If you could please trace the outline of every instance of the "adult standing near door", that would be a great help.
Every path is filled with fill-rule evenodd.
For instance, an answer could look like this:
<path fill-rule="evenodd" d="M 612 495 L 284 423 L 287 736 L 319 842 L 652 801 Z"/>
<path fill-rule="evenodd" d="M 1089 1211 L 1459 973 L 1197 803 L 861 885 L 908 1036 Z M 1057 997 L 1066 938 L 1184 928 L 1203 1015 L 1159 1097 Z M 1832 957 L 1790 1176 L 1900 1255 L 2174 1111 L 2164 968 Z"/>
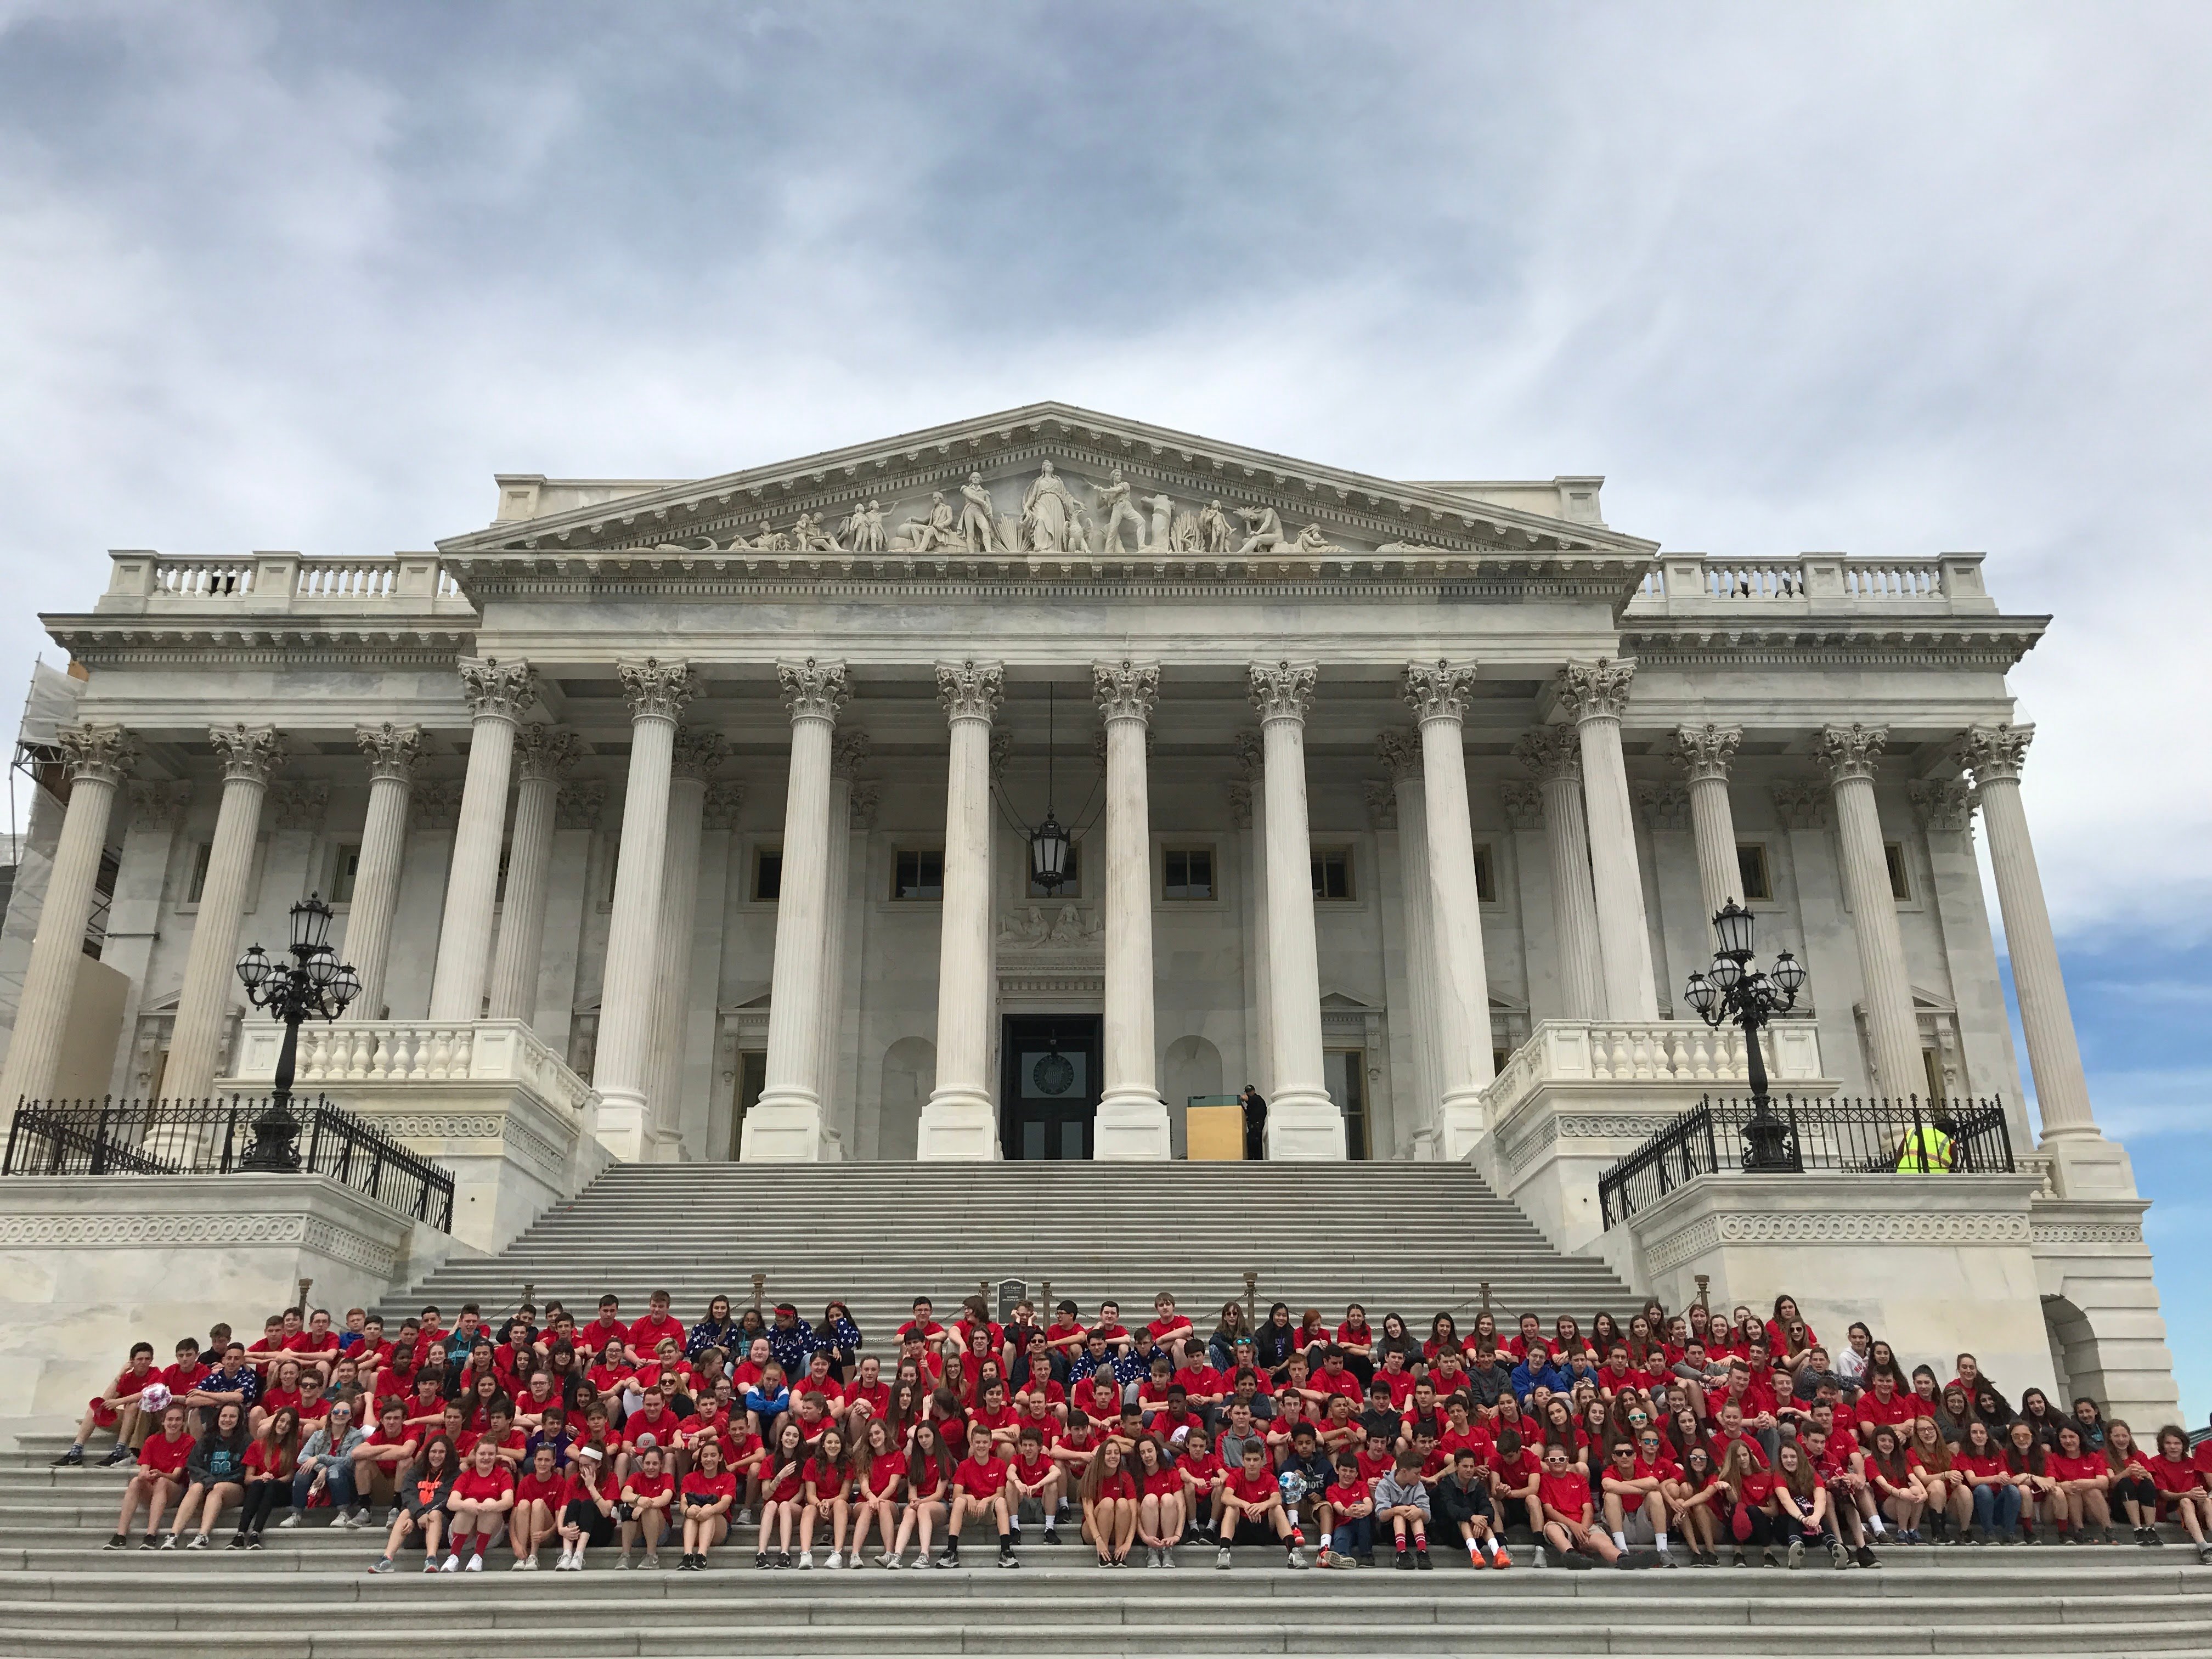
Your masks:
<path fill-rule="evenodd" d="M 1266 1155 L 1265 1126 L 1267 1109 L 1266 1101 L 1255 1086 L 1248 1083 L 1240 1094 L 1239 1102 L 1243 1113 L 1244 1136 L 1244 1157 L 1247 1161 L 1263 1161 Z"/>

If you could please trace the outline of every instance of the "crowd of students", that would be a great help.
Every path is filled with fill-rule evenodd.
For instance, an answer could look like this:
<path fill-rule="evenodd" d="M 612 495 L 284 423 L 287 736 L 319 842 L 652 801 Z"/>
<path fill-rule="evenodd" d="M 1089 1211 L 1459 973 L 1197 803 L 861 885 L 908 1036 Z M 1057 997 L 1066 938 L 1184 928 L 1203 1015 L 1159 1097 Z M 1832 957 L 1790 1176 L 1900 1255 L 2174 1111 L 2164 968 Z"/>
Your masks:
<path fill-rule="evenodd" d="M 1149 1322 L 1127 1325 L 1111 1300 L 1086 1324 L 1069 1301 L 1044 1315 L 1024 1302 L 1002 1325 L 976 1297 L 945 1327 L 923 1297 L 884 1356 L 872 1352 L 842 1302 L 810 1323 L 791 1304 L 736 1313 L 721 1296 L 687 1329 L 660 1291 L 633 1322 L 610 1294 L 583 1324 L 557 1303 L 486 1323 L 471 1304 L 449 1329 L 434 1306 L 387 1334 L 378 1315 L 286 1310 L 249 1345 L 223 1328 L 179 1342 L 167 1368 L 141 1341 L 58 1462 L 81 1464 L 95 1435 L 113 1434 L 106 1463 L 136 1462 L 107 1549 L 125 1549 L 143 1509 L 143 1550 L 204 1549 L 234 1507 L 236 1551 L 326 1509 L 335 1527 L 382 1533 L 375 1573 L 420 1551 L 424 1572 L 477 1571 L 502 1543 L 515 1571 L 580 1571 L 593 1550 L 657 1568 L 664 1545 L 695 1571 L 726 1538 L 752 1542 L 757 1568 L 861 1567 L 957 1566 L 963 1533 L 979 1524 L 1012 1568 L 1028 1520 L 1053 1544 L 1072 1526 L 1104 1567 L 1174 1567 L 1178 1543 L 1208 1544 L 1225 1569 L 1238 1542 L 1281 1547 L 1290 1566 L 1358 1567 L 1386 1549 L 1399 1571 L 1429 1571 L 1432 1542 L 1489 1571 L 1511 1567 L 1509 1533 L 1560 1565 L 1799 1565 L 1820 1550 L 1838 1568 L 1877 1566 L 1876 1545 L 2113 1542 L 2118 1522 L 2148 1547 L 2171 1521 L 2212 1561 L 2212 1441 L 2195 1449 L 2174 1425 L 2142 1438 L 2085 1396 L 2063 1412 L 2033 1387 L 2014 1402 L 1964 1353 L 1948 1382 L 1854 1322 L 1839 1347 L 1822 1344 L 1785 1293 L 1766 1316 L 1646 1305 L 1627 1322 L 1522 1315 L 1509 1334 L 1483 1313 L 1463 1336 L 1448 1313 L 1416 1337 L 1395 1313 L 1372 1325 L 1357 1304 L 1336 1324 L 1279 1303 L 1257 1323 L 1234 1301 L 1204 1334 L 1163 1292 Z"/>

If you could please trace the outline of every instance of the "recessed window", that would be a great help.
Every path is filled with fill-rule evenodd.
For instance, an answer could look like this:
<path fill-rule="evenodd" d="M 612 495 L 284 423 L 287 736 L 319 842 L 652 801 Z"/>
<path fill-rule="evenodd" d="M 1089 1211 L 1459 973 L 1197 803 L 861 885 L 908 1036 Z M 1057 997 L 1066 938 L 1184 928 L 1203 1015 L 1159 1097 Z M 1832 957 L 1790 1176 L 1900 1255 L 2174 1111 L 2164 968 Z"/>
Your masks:
<path fill-rule="evenodd" d="M 1755 843 L 1739 843 L 1737 853 L 1741 891 L 1736 896 L 1744 903 L 1772 901 L 1772 890 L 1765 846 Z"/>
<path fill-rule="evenodd" d="M 943 898 L 944 874 L 944 855 L 941 850 L 901 850 L 895 853 L 891 897 L 897 901 L 936 901 Z"/>
<path fill-rule="evenodd" d="M 331 849 L 325 896 L 331 904 L 349 903 L 354 896 L 361 854 L 359 843 L 339 843 Z"/>
<path fill-rule="evenodd" d="M 1910 902 L 1912 896 L 1908 866 L 1904 848 L 1900 842 L 1885 842 L 1885 860 L 1893 898 L 1899 902 Z"/>
<path fill-rule="evenodd" d="M 1316 900 L 1349 901 L 1354 897 L 1352 850 L 1347 848 L 1316 849 L 1311 856 L 1312 890 Z"/>
<path fill-rule="evenodd" d="M 186 889 L 185 902 L 196 904 L 201 901 L 209 871 L 212 850 L 212 842 L 202 842 L 193 848 L 191 869 Z"/>
<path fill-rule="evenodd" d="M 1498 892 L 1492 847 L 1487 844 L 1479 844 L 1474 848 L 1474 866 L 1479 902 L 1487 903 L 1498 902 Z"/>
<path fill-rule="evenodd" d="M 1072 839 L 1067 845 L 1063 872 L 1064 879 L 1058 889 L 1048 889 L 1037 880 L 1033 866 L 1030 871 L 1028 890 L 1030 897 L 1068 899 L 1079 896 L 1081 884 L 1081 842 Z"/>
<path fill-rule="evenodd" d="M 750 893 L 753 902 L 775 903 L 780 896 L 782 856 L 780 848 L 759 848 L 755 850 Z"/>
<path fill-rule="evenodd" d="M 501 849 L 495 883 L 495 903 L 503 903 L 505 896 L 510 865 L 512 848 L 511 842 L 503 844 Z"/>
<path fill-rule="evenodd" d="M 1163 854 L 1163 899 L 1169 901 L 1211 901 L 1215 896 L 1212 850 L 1209 848 L 1166 848 Z"/>

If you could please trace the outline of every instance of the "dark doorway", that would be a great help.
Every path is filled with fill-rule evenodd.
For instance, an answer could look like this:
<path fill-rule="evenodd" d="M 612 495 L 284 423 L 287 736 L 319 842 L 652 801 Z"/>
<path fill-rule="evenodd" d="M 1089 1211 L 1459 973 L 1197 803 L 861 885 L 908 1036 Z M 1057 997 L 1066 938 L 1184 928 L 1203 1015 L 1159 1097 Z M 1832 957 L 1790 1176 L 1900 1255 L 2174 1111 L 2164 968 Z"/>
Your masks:
<path fill-rule="evenodd" d="M 1099 1016 L 1009 1016 L 1005 1018 L 1002 1062 L 1001 1136 L 1004 1156 L 1010 1160 L 1087 1160 L 1092 1157 L 1095 1110 L 1103 1092 L 1100 1069 L 1103 1020 Z"/>

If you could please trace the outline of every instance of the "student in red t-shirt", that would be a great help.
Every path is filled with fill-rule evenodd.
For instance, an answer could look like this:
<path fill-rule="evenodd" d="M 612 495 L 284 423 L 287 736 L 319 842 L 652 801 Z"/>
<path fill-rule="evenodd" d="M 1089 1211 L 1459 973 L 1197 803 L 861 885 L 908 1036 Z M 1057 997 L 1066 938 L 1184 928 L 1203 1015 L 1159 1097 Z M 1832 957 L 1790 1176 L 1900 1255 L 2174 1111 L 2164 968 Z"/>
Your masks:
<path fill-rule="evenodd" d="M 1325 1488 L 1316 1515 L 1322 1532 L 1322 1547 L 1316 1556 L 1316 1565 L 1327 1568 L 1351 1568 L 1372 1559 L 1374 1505 L 1370 1482 L 1362 1476 L 1357 1457 L 1350 1451 L 1340 1452 L 1334 1461 L 1335 1479 Z"/>
<path fill-rule="evenodd" d="M 1607 1447 L 1599 1480 L 1605 1525 L 1616 1547 L 1625 1552 L 1628 1547 L 1626 1531 L 1632 1516 L 1639 1516 L 1653 1533 L 1653 1543 L 1663 1564 L 1673 1565 L 1668 1540 L 1671 1513 L 1664 1487 L 1674 1474 L 1672 1462 L 1640 1463 L 1636 1444 L 1622 1439 Z M 1659 1453 L 1655 1431 L 1653 1451 Z"/>
<path fill-rule="evenodd" d="M 1020 1426 L 1008 1470 L 1006 1494 L 1010 1510 L 1011 1529 L 1018 1544 L 1020 1537 L 1022 1504 L 1031 1502 L 1038 1507 L 1046 1544 L 1057 1545 L 1056 1518 L 1066 1481 L 1061 1465 L 1046 1451 L 1044 1442 L 1047 1427 L 1029 1421 Z"/>
<path fill-rule="evenodd" d="M 737 1497 L 737 1480 L 724 1464 L 719 1443 L 710 1439 L 700 1446 L 697 1467 L 682 1478 L 679 1492 L 684 1550 L 678 1570 L 703 1571 L 707 1565 L 707 1551 L 722 1540 L 728 1532 L 729 1517 Z"/>
<path fill-rule="evenodd" d="M 1565 1446 L 1554 1443 L 1545 1447 L 1543 1472 L 1538 1481 L 1538 1498 L 1542 1508 L 1543 1523 L 1539 1536 L 1564 1557 L 1576 1551 L 1613 1564 L 1620 1560 L 1623 1553 L 1592 1521 L 1594 1509 L 1588 1477 L 1575 1468 Z"/>
<path fill-rule="evenodd" d="M 906 1456 L 891 1426 L 881 1419 L 871 1419 L 856 1445 L 853 1462 L 854 1478 L 852 1494 L 853 1534 L 849 1560 L 857 1568 L 872 1522 L 878 1528 L 884 1542 L 876 1564 L 888 1566 L 895 1527 L 897 1498 L 904 1477 Z"/>
<path fill-rule="evenodd" d="M 156 1536 L 165 1510 L 181 1496 L 186 1486 L 186 1466 L 195 1445 L 186 1428 L 187 1411 L 182 1404 L 172 1402 L 162 1410 L 159 1431 L 149 1435 L 137 1454 L 138 1467 L 125 1490 L 115 1532 L 104 1547 L 113 1551 L 126 1548 L 131 1520 L 142 1502 L 147 1507 L 147 1528 L 141 1549 L 151 1550 L 159 1547 Z"/>
<path fill-rule="evenodd" d="M 658 1567 L 658 1544 L 670 1526 L 675 1506 L 676 1483 L 658 1446 L 642 1450 L 636 1467 L 620 1480 L 623 1517 L 621 1528 L 622 1553 L 617 1563 L 618 1568 L 629 1567 L 631 1544 L 642 1535 L 645 1566 L 651 1570 Z"/>
<path fill-rule="evenodd" d="M 801 1426 L 787 1415 L 775 1422 L 768 1437 L 769 1453 L 761 1468 L 758 1511 L 760 1525 L 756 1568 L 787 1567 L 794 1565 L 791 1553 L 792 1536 L 805 1508 L 805 1466 L 808 1451 Z M 779 1541 L 772 1553 L 769 1545 L 772 1534 Z"/>
<path fill-rule="evenodd" d="M 1270 1530 L 1285 1543 L 1287 1565 L 1300 1570 L 1309 1565 L 1302 1553 L 1303 1535 L 1287 1511 L 1282 1492 L 1262 1447 L 1248 1440 L 1243 1447 L 1240 1467 L 1229 1475 L 1225 1483 L 1216 1566 L 1226 1571 L 1231 1565 L 1231 1547 L 1240 1529 L 1263 1535 Z"/>
<path fill-rule="evenodd" d="M 812 1566 L 811 1545 L 817 1524 L 826 1516 L 833 1527 L 832 1550 L 826 1565 L 834 1571 L 844 1566 L 844 1539 L 850 1521 L 852 1470 L 842 1430 L 829 1425 L 818 1434 L 805 1467 L 805 1504 L 801 1511 L 799 1568 L 810 1571 Z"/>
<path fill-rule="evenodd" d="M 2186 1433 L 2178 1425 L 2161 1426 L 2157 1434 L 2158 1455 L 2147 1460 L 2151 1480 L 2159 1492 L 2160 1510 L 2179 1522 L 2197 1549 L 2200 1563 L 2212 1559 L 2212 1542 L 2207 1542 L 2207 1511 L 2212 1511 L 2212 1492 L 2207 1491 L 2205 1474 L 2198 1470 L 2190 1456 Z"/>
<path fill-rule="evenodd" d="M 958 1564 L 958 1540 L 964 1521 L 971 1516 L 995 1520 L 999 1541 L 998 1564 L 1002 1567 L 1018 1567 L 1010 1520 L 1011 1505 L 1006 1489 L 1009 1466 L 1007 1460 L 995 1454 L 991 1431 L 978 1421 L 969 1430 L 969 1455 L 953 1471 L 953 1495 L 942 1565 L 949 1566 Z"/>
<path fill-rule="evenodd" d="M 2090 1450 L 2084 1444 L 2079 1425 L 2070 1419 L 2061 1422 L 2055 1433 L 2056 1445 L 2047 1455 L 2046 1468 L 2057 1489 L 2054 1506 L 2064 1506 L 2058 1525 L 2078 1541 L 2089 1526 L 2098 1528 L 2100 1542 L 2112 1542 L 2109 1498 L 2112 1475 L 2102 1453 Z"/>
<path fill-rule="evenodd" d="M 1153 1346 L 1166 1352 L 1177 1369 L 1189 1364 L 1193 1357 L 1204 1358 L 1204 1346 L 1198 1342 L 1191 1320 L 1177 1312 L 1176 1298 L 1164 1290 L 1155 1297 L 1155 1318 L 1147 1323 L 1147 1330 Z"/>
<path fill-rule="evenodd" d="M 499 1462 L 490 1443 L 479 1440 L 470 1463 L 457 1478 L 445 1506 L 451 1518 L 449 1553 L 440 1571 L 448 1573 L 462 1571 L 465 1551 L 467 1571 L 482 1571 L 483 1554 L 495 1538 L 505 1530 L 516 1498 L 514 1475 Z"/>
<path fill-rule="evenodd" d="M 537 1571 L 538 1552 L 558 1531 L 558 1514 L 568 1486 L 567 1476 L 559 1469 L 554 1447 L 543 1443 L 532 1453 L 529 1468 L 517 1482 L 509 1536 L 515 1559 L 513 1570 Z"/>
<path fill-rule="evenodd" d="M 2009 1543 L 2020 1520 L 2023 1494 L 1986 1424 L 1978 1420 L 1967 1424 L 1966 1436 L 1954 1455 L 1954 1466 L 1965 1478 L 1972 1499 L 1973 1522 L 1966 1534 L 1969 1541 L 1986 1542 L 1993 1531 L 2000 1534 Z"/>
<path fill-rule="evenodd" d="M 1727 1443 L 1721 1454 L 1719 1480 L 1727 1490 L 1725 1526 L 1735 1542 L 1734 1558 L 1737 1565 L 1745 1565 L 1747 1547 L 1758 1552 L 1760 1565 L 1772 1565 L 1771 1548 L 1779 1530 L 1776 1517 L 1775 1474 L 1755 1456 L 1753 1443 L 1740 1437 Z"/>
<path fill-rule="evenodd" d="M 1133 1541 L 1139 1516 L 1141 1489 L 1118 1441 L 1105 1440 L 1084 1474 L 1079 1492 L 1082 1513 L 1082 1535 L 1094 1545 L 1101 1567 L 1124 1566 Z M 1255 1446 L 1254 1455 L 1265 1458 Z"/>
<path fill-rule="evenodd" d="M 906 1476 L 908 1500 L 897 1534 L 885 1566 L 896 1569 L 909 1538 L 919 1533 L 915 1568 L 926 1568 L 937 1565 L 929 1550 L 932 1530 L 948 1513 L 955 1462 L 939 1428 L 933 1422 L 924 1419 L 915 1425 L 908 1453 Z"/>
<path fill-rule="evenodd" d="M 1520 1430 L 1506 1427 L 1497 1433 L 1492 1462 L 1493 1501 L 1502 1526 L 1516 1504 L 1528 1515 L 1531 1531 L 1540 1535 L 1545 1519 L 1540 1484 L 1544 1472 L 1541 1457 L 1524 1444 Z"/>
<path fill-rule="evenodd" d="M 1170 1551 L 1181 1540 L 1187 1516 L 1183 1477 L 1159 1440 L 1149 1432 L 1137 1440 L 1131 1471 L 1139 1486 L 1139 1508 L 1136 1539 L 1147 1548 L 1147 1566 L 1164 1567 L 1170 1565 Z"/>
<path fill-rule="evenodd" d="M 55 1468 L 82 1465 L 85 1446 L 97 1430 L 114 1430 L 114 1444 L 103 1462 L 105 1466 L 118 1465 L 132 1457 L 131 1444 L 138 1431 L 138 1400 L 146 1387 L 160 1379 L 154 1364 L 155 1349 L 151 1343 L 140 1341 L 131 1346 L 125 1367 L 101 1395 L 90 1400 L 72 1443 L 55 1462 Z"/>

